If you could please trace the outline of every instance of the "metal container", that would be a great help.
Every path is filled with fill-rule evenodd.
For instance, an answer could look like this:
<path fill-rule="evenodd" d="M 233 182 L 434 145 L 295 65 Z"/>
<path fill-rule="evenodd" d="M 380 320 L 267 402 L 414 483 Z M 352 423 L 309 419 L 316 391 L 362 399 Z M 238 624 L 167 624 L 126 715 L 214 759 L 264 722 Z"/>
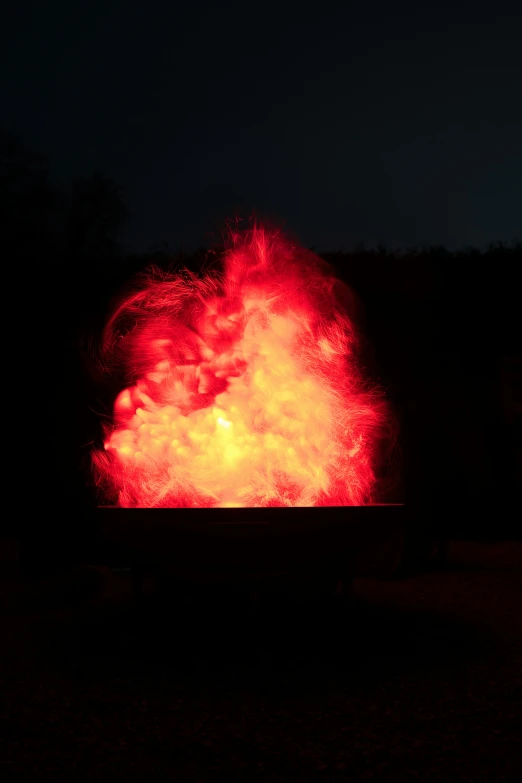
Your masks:
<path fill-rule="evenodd" d="M 168 572 L 179 579 L 200 582 L 260 580 L 308 577 L 315 574 L 327 574 L 334 580 L 350 581 L 370 555 L 386 542 L 402 539 L 404 527 L 404 507 L 400 505 L 374 505 L 357 507 L 270 508 L 192 509 L 126 509 L 102 506 L 98 510 L 102 533 L 120 547 L 137 574 Z"/>

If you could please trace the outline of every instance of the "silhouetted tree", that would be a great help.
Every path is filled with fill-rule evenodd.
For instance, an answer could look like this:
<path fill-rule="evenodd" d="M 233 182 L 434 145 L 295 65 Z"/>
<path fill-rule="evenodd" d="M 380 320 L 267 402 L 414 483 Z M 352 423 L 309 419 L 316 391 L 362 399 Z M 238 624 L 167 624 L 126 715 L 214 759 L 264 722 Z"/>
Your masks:
<path fill-rule="evenodd" d="M 122 189 L 114 181 L 98 172 L 94 172 L 90 178 L 75 178 L 72 182 L 68 200 L 66 222 L 66 247 L 69 258 L 78 261 L 106 260 L 120 253 L 122 249 L 118 239 L 129 213 L 123 197 Z"/>
<path fill-rule="evenodd" d="M 3 261 L 23 260 L 27 263 L 49 257 L 56 252 L 59 232 L 60 193 L 50 184 L 48 160 L 42 155 L 30 150 L 20 138 L 4 130 L 0 132 L 0 238 Z"/>

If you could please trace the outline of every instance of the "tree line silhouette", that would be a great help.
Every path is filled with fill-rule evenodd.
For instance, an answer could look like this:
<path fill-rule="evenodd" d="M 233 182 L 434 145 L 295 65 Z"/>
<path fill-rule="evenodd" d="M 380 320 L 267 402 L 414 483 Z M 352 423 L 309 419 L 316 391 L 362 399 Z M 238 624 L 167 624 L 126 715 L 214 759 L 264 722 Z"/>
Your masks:
<path fill-rule="evenodd" d="M 411 247 L 398 252 L 382 246 L 320 253 L 356 293 L 363 306 L 362 332 L 367 340 L 367 365 L 385 388 L 399 419 L 404 498 L 433 524 L 457 536 L 520 535 L 507 511 L 520 492 L 521 473 L 519 297 L 514 279 L 522 258 L 521 242 L 497 243 L 481 250 L 471 247 L 452 252 L 442 247 Z M 96 500 L 86 481 L 90 444 L 100 437 L 100 416 L 109 415 L 115 389 L 98 373 L 95 344 L 113 297 L 141 270 L 152 263 L 170 269 L 184 265 L 197 271 L 209 254 L 205 247 L 186 257 L 161 246 L 146 253 L 130 253 L 121 242 L 122 231 L 131 217 L 122 188 L 101 173 L 73 178 L 60 188 L 53 182 L 47 158 L 28 149 L 18 137 L 3 131 L 0 135 L 0 202 L 2 259 L 21 279 L 21 291 L 28 281 L 35 291 L 28 388 L 37 389 L 45 403 L 41 407 L 33 457 L 46 465 L 47 474 L 42 473 L 41 502 L 60 507 L 60 531 L 66 529 L 74 508 L 79 528 Z M 483 520 L 483 508 L 490 509 L 487 521 Z"/>

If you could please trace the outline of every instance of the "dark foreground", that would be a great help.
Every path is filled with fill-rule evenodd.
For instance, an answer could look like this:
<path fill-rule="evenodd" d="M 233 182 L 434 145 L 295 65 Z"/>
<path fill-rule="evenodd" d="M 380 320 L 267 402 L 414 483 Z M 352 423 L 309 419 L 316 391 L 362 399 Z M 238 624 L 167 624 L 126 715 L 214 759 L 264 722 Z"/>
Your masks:
<path fill-rule="evenodd" d="M 152 604 L 138 614 L 130 601 L 128 575 L 105 574 L 100 597 L 65 604 L 61 593 L 16 591 L 5 585 L 2 621 L 2 673 L 0 778 L 4 781 L 185 781 L 376 781 L 514 781 L 522 779 L 522 754 L 517 722 L 522 713 L 522 544 L 452 544 L 449 570 L 391 582 L 357 581 L 355 603 L 349 610 L 330 603 L 287 603 L 277 598 L 254 606 L 240 596 L 219 597 L 213 592 L 177 607 Z"/>

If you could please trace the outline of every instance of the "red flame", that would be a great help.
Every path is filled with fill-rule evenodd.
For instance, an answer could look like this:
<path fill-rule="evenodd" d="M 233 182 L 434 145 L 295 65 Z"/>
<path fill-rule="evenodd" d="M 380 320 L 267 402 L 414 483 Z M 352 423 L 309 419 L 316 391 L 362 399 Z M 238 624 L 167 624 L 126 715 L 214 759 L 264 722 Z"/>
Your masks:
<path fill-rule="evenodd" d="M 105 351 L 123 363 L 133 384 L 120 393 L 114 405 L 114 424 L 106 433 L 105 450 L 93 454 L 96 476 L 121 507 L 229 507 L 359 505 L 373 502 L 375 446 L 385 416 L 382 398 L 366 388 L 355 365 L 356 335 L 341 301 L 344 288 L 320 258 L 283 240 L 280 235 L 259 228 L 233 237 L 233 247 L 224 255 L 224 273 L 201 278 L 186 272 L 177 276 L 152 273 L 139 291 L 125 300 L 112 317 L 105 332 Z M 123 324 L 131 325 L 127 335 L 122 337 Z"/>

